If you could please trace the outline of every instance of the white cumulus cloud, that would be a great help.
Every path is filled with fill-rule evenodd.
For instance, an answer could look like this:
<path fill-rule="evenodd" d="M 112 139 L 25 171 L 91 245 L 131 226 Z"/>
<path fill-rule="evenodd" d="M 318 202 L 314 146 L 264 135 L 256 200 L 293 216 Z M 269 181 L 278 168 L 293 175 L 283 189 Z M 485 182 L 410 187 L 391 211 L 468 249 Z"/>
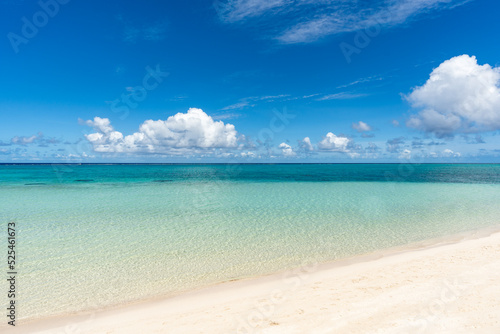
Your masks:
<path fill-rule="evenodd" d="M 215 121 L 201 109 L 191 108 L 185 113 L 179 113 L 164 120 L 146 120 L 139 128 L 138 132 L 125 136 L 120 132 L 114 130 L 110 123 L 109 119 L 96 117 L 92 120 L 87 121 L 83 124 L 93 127 L 96 132 L 86 135 L 86 139 L 93 145 L 94 151 L 104 153 L 115 153 L 119 152 L 130 153 L 184 154 L 190 151 L 207 151 L 215 149 L 225 149 L 236 148 L 238 144 L 237 132 L 233 124 L 225 124 L 221 121 Z"/>
<path fill-rule="evenodd" d="M 398 158 L 400 159 L 404 159 L 408 160 L 411 159 L 411 151 L 407 149 L 405 149 L 399 154 Z"/>
<path fill-rule="evenodd" d="M 317 145 L 317 147 L 321 150 L 325 151 L 344 152 L 348 152 L 347 146 L 351 141 L 348 137 L 337 136 L 331 132 L 329 132 Z"/>
<path fill-rule="evenodd" d="M 295 156 L 296 154 L 291 147 L 291 146 L 283 142 L 278 147 L 282 150 L 282 154 L 285 156 Z"/>
<path fill-rule="evenodd" d="M 421 109 L 418 113 L 410 117 L 406 124 L 409 127 L 434 134 L 438 137 L 452 136 L 456 133 L 465 133 L 500 130 L 500 68 L 487 65 L 478 65 L 476 57 L 467 55 L 461 55 L 445 61 L 432 71 L 428 80 L 423 86 L 416 87 L 407 98 L 414 108 Z"/>
<path fill-rule="evenodd" d="M 307 152 L 313 151 L 314 150 L 313 146 L 309 137 L 305 137 L 300 143 L 300 148 L 301 148 Z"/>
<path fill-rule="evenodd" d="M 367 123 L 360 121 L 357 123 L 353 123 L 352 126 L 353 129 L 359 132 L 363 132 L 370 131 L 372 130 L 371 125 L 370 127 Z"/>
<path fill-rule="evenodd" d="M 101 133 L 108 133 L 113 131 L 113 127 L 112 127 L 109 119 L 105 118 L 95 117 L 94 120 L 89 120 L 85 121 L 79 120 L 81 125 L 82 124 L 92 127 L 97 131 Z"/>
<path fill-rule="evenodd" d="M 441 155 L 444 157 L 460 157 L 461 155 L 461 153 L 459 152 L 455 152 L 450 149 L 444 149 Z"/>

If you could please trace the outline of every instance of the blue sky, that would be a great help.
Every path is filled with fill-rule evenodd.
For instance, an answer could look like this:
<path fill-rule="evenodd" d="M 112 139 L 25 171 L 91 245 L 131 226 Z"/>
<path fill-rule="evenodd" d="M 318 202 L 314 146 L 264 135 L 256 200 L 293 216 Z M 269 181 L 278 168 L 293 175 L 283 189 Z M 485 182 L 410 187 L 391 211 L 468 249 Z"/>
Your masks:
<path fill-rule="evenodd" d="M 500 47 L 498 43 L 500 2 L 491 0 L 402 0 L 346 1 L 317 0 L 115 1 L 44 0 L 40 1 L 1 0 L 0 87 L 0 162 L 500 162 Z"/>

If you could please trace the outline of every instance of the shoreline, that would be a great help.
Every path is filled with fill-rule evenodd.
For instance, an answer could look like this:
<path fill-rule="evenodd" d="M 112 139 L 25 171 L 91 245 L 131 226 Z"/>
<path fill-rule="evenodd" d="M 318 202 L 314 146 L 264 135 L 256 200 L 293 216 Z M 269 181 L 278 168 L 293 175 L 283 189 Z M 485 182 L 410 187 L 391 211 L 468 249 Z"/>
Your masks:
<path fill-rule="evenodd" d="M 381 250 L 371 253 L 325 263 L 306 263 L 300 268 L 258 277 L 245 278 L 196 289 L 167 298 L 161 297 L 155 299 L 123 305 L 97 311 L 32 320 L 24 323 L 22 319 L 14 329 L 0 325 L 2 332 L 11 333 L 60 333 L 71 332 L 71 328 L 77 328 L 83 333 L 111 333 L 134 332 L 132 324 L 136 325 L 148 319 L 151 331 L 161 328 L 174 332 L 185 332 L 181 318 L 194 317 L 194 322 L 199 321 L 199 330 L 206 328 L 207 322 L 219 327 L 213 331 L 237 332 L 238 327 L 242 333 L 261 332 L 264 320 L 268 321 L 269 333 L 275 333 L 281 326 L 279 321 L 269 320 L 279 315 L 277 311 L 290 307 L 288 300 L 294 300 L 306 291 L 322 290 L 323 283 L 329 286 L 327 291 L 338 289 L 338 284 L 331 278 L 342 274 L 347 280 L 343 286 L 346 290 L 342 289 L 341 294 L 352 294 L 356 280 L 370 282 L 370 276 L 364 275 L 360 278 L 353 278 L 349 281 L 350 272 L 369 273 L 388 263 L 413 264 L 423 270 L 429 270 L 420 259 L 430 255 L 442 257 L 441 252 L 462 252 L 476 244 L 486 243 L 488 247 L 496 246 L 497 261 L 493 261 L 498 269 L 497 273 L 487 272 L 500 280 L 500 230 L 497 226 L 444 237 Z M 214 313 L 212 317 L 204 318 L 204 309 L 216 309 L 225 306 L 218 312 Z M 246 311 L 229 311 L 252 299 L 256 301 L 246 306 Z M 226 313 L 231 313 L 232 324 L 217 319 Z M 454 271 L 456 266 L 444 260 L 443 267 L 450 267 L 448 271 Z M 303 296 L 305 305 L 314 301 Z M 408 280 L 407 273 L 401 272 L 402 279 Z M 136 319 L 127 326 L 122 323 L 131 319 Z M 475 259 L 474 252 L 464 251 Z M 497 303 L 500 303 L 500 286 L 498 296 Z M 500 319 L 500 311 L 497 311 L 497 319 Z M 264 304 L 259 307 L 259 300 Z M 196 332 L 196 327 L 189 329 Z M 139 326 L 136 330 L 145 329 Z M 397 285 L 400 280 L 392 283 Z M 319 283 L 317 287 L 313 283 Z M 169 321 L 164 319 L 178 320 Z"/>

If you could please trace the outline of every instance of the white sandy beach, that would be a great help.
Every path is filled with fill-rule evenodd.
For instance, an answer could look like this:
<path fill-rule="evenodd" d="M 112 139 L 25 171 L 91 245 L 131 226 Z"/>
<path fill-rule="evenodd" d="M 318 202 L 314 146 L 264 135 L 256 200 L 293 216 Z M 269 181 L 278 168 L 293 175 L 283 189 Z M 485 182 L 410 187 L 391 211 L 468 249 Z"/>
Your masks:
<path fill-rule="evenodd" d="M 14 330 L 1 325 L 1 333 L 267 333 L 437 333 L 500 333 L 500 232 L 488 236 L 419 249 L 395 253 L 389 256 L 372 255 L 355 259 L 354 263 L 343 262 L 318 266 L 309 264 L 298 270 L 262 278 L 231 282 L 160 301 L 149 302 L 90 314 L 53 319 L 25 324 L 20 323 Z"/>

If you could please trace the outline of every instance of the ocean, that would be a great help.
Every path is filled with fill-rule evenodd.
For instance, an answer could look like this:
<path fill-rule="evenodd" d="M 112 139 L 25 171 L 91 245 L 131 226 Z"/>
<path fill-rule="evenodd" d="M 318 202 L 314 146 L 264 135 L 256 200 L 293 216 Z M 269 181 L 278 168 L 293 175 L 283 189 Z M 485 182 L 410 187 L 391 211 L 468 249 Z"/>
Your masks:
<path fill-rule="evenodd" d="M 261 276 L 297 267 L 305 262 L 324 263 L 380 250 L 487 228 L 500 228 L 500 164 L 211 164 L 171 165 L 167 164 L 43 165 L 0 165 L 0 203 L 5 233 L 1 244 L 7 257 L 7 223 L 16 222 L 16 254 L 18 319 L 33 319 L 99 309 L 175 295 L 187 291 L 231 280 Z M 3 297 L 2 307 L 7 305 Z"/>

